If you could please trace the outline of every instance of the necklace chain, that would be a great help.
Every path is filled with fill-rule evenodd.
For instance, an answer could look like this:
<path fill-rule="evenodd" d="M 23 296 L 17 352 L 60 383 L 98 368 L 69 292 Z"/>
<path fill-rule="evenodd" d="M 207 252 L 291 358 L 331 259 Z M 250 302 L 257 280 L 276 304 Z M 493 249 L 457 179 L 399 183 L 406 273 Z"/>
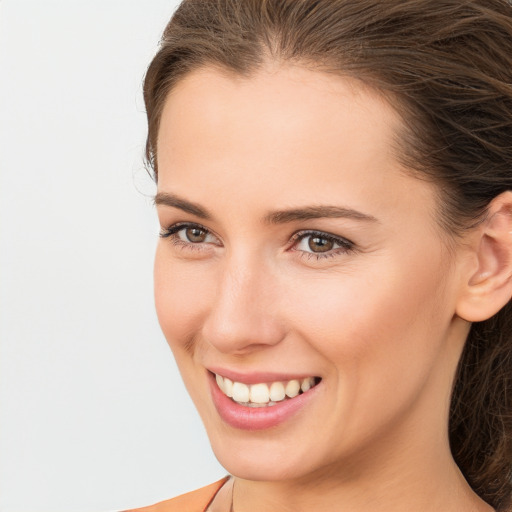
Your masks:
<path fill-rule="evenodd" d="M 232 491 L 231 494 L 231 501 L 230 508 L 229 512 L 234 512 L 234 504 L 233 506 L 234 498 L 234 489 L 235 481 L 233 477 Z"/>

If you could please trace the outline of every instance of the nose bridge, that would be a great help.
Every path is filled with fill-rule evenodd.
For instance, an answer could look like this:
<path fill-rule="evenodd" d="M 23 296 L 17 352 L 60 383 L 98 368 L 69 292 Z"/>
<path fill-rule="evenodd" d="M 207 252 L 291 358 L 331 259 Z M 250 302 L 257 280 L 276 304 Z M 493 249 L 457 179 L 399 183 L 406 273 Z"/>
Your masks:
<path fill-rule="evenodd" d="M 282 336 L 276 309 L 272 305 L 275 292 L 272 282 L 274 276 L 261 257 L 248 251 L 237 251 L 226 257 L 218 277 L 215 299 L 203 328 L 204 339 L 223 352 L 239 352 L 253 349 L 261 345 L 271 345 L 279 342 Z"/>

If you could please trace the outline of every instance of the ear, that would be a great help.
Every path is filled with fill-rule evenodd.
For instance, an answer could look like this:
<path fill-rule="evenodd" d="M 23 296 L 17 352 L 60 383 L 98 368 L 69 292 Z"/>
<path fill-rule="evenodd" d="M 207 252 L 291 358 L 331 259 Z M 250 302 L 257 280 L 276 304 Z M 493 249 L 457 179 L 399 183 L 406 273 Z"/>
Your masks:
<path fill-rule="evenodd" d="M 486 320 L 498 312 L 512 298 L 512 191 L 506 191 L 491 201 L 485 220 L 471 234 L 470 248 L 471 264 L 466 267 L 468 269 L 463 277 L 463 292 L 459 298 L 456 310 L 458 316 L 470 322 L 476 322 Z"/>

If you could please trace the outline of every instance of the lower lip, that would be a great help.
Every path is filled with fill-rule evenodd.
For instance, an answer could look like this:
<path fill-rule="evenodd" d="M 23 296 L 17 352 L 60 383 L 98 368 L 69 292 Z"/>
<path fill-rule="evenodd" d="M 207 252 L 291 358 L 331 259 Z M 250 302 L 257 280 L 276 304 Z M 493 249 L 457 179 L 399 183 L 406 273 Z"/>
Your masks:
<path fill-rule="evenodd" d="M 260 407 L 248 407 L 238 404 L 228 397 L 220 390 L 212 373 L 209 372 L 210 389 L 214 404 L 222 420 L 234 428 L 246 430 L 262 430 L 277 426 L 292 417 L 302 409 L 314 398 L 321 383 L 318 384 L 306 392 L 290 399 L 286 399 L 272 406 Z"/>

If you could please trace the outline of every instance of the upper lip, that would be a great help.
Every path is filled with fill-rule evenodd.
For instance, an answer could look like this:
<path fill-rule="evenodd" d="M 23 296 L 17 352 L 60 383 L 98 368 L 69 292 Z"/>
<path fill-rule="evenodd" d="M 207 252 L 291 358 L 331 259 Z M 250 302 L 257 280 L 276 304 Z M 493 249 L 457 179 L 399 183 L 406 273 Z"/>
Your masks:
<path fill-rule="evenodd" d="M 229 379 L 234 382 L 238 382 L 246 384 L 253 384 L 279 381 L 283 382 L 293 380 L 300 380 L 309 377 L 314 377 L 318 375 L 311 373 L 280 373 L 268 371 L 259 371 L 241 372 L 227 368 L 215 367 L 207 367 L 207 370 L 213 373 Z"/>

